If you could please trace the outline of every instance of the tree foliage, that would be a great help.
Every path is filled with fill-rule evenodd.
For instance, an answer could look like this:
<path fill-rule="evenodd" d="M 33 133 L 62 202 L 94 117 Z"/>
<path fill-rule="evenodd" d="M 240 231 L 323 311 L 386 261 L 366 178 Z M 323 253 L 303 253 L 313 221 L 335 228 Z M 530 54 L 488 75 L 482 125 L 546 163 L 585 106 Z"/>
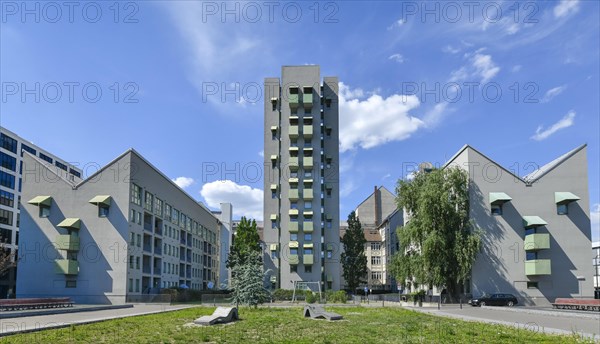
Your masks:
<path fill-rule="evenodd" d="M 263 280 L 266 273 L 263 270 L 261 252 L 251 251 L 245 258 L 244 262 L 235 264 L 232 270 L 232 281 L 231 285 L 233 292 L 233 303 L 257 307 L 256 306 L 263 303 L 269 299 L 269 293 L 264 287 Z"/>
<path fill-rule="evenodd" d="M 399 208 L 404 208 L 408 215 L 406 224 L 397 231 L 401 250 L 393 257 L 391 271 L 399 281 L 413 281 L 414 285 L 426 285 L 446 288 L 451 295 L 456 295 L 460 284 L 468 277 L 481 244 L 481 232 L 473 227 L 469 219 L 469 201 L 468 174 L 457 166 L 443 169 L 436 169 L 428 173 L 420 172 L 410 181 L 400 180 L 397 185 L 397 204 Z"/>
<path fill-rule="evenodd" d="M 226 267 L 231 269 L 237 264 L 244 264 L 250 255 L 256 252 L 261 253 L 260 240 L 257 228 L 256 221 L 253 219 L 250 220 L 245 217 L 242 217 L 236 231 L 235 237 L 228 256 Z"/>
<path fill-rule="evenodd" d="M 14 253 L 11 253 L 10 248 L 6 247 L 4 239 L 0 236 L 0 277 L 4 276 L 10 269 L 16 266 L 16 261 Z"/>
<path fill-rule="evenodd" d="M 353 210 L 348 217 L 348 228 L 342 240 L 344 251 L 341 255 L 343 270 L 343 275 L 349 289 L 353 291 L 360 285 L 367 273 L 367 259 L 365 255 L 364 248 L 366 241 L 359 219 Z"/>

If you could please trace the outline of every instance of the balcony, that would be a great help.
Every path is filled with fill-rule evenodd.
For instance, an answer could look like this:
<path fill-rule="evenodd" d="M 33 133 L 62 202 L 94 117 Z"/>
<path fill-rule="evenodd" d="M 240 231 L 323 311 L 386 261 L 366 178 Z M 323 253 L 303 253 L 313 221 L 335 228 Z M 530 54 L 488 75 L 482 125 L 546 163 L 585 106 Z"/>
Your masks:
<path fill-rule="evenodd" d="M 536 260 L 530 260 L 525 262 L 525 274 L 529 276 L 536 275 L 551 275 L 551 260 L 547 259 L 538 259 Z"/>
<path fill-rule="evenodd" d="M 298 209 L 290 209 L 289 211 L 289 215 L 298 215 L 299 213 Z"/>
<path fill-rule="evenodd" d="M 313 96 L 312 92 L 308 93 L 306 91 L 303 95 L 302 99 L 303 105 L 305 109 L 312 109 L 313 105 Z"/>
<path fill-rule="evenodd" d="M 545 249 L 550 249 L 550 238 L 549 234 L 535 233 L 537 234 L 531 234 L 526 236 L 524 240 L 524 247 L 526 251 L 535 251 Z"/>
<path fill-rule="evenodd" d="M 303 194 L 303 198 L 306 200 L 312 200 L 313 198 L 313 190 L 311 189 L 304 189 Z"/>
<path fill-rule="evenodd" d="M 305 255 L 307 254 L 303 255 L 303 261 L 304 265 L 310 265 L 314 264 L 314 255 Z"/>
<path fill-rule="evenodd" d="M 299 198 L 299 193 L 298 189 L 290 189 L 289 192 L 289 199 L 292 200 L 298 200 Z"/>
<path fill-rule="evenodd" d="M 55 269 L 56 273 L 60 274 L 69 275 L 77 275 L 79 271 L 79 268 L 78 261 L 65 259 L 57 259 L 59 260 L 55 260 Z"/>
<path fill-rule="evenodd" d="M 306 233 L 312 233 L 314 231 L 314 227 L 313 222 L 310 222 L 306 221 L 304 222 L 303 223 L 303 232 Z"/>
<path fill-rule="evenodd" d="M 289 164 L 290 170 L 294 170 L 292 171 L 298 170 L 298 168 L 299 162 L 298 157 L 290 157 L 289 160 Z"/>
<path fill-rule="evenodd" d="M 288 101 L 291 109 L 292 108 L 297 108 L 299 104 L 299 94 L 295 93 L 297 94 L 288 94 Z M 292 88 L 289 89 L 292 90 Z"/>
<path fill-rule="evenodd" d="M 289 255 L 288 259 L 288 263 L 291 265 L 298 265 L 299 263 L 299 256 L 297 255 Z"/>
<path fill-rule="evenodd" d="M 304 125 L 303 128 L 303 135 L 305 139 L 311 139 L 313 135 L 313 126 L 311 125 Z"/>
<path fill-rule="evenodd" d="M 289 132 L 290 138 L 295 139 L 297 139 L 299 134 L 298 127 L 297 125 L 290 125 Z"/>
<path fill-rule="evenodd" d="M 313 166 L 313 158 L 311 157 L 304 157 L 303 160 L 303 166 L 305 169 L 308 168 L 312 168 Z"/>
<path fill-rule="evenodd" d="M 299 231 L 298 222 L 290 222 L 289 225 L 289 232 L 292 233 L 297 233 Z"/>
<path fill-rule="evenodd" d="M 55 246 L 56 245 L 57 250 L 75 251 L 79 251 L 80 247 L 80 241 L 79 237 L 72 235 L 59 235 L 56 240 Z"/>

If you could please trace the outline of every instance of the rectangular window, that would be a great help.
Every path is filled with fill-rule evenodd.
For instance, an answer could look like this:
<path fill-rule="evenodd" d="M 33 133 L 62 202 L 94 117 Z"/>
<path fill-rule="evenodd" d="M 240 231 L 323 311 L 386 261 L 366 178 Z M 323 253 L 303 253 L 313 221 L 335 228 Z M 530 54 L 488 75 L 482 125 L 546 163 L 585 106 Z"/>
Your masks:
<path fill-rule="evenodd" d="M 71 168 L 70 170 L 69 168 L 69 173 L 79 178 L 81 178 L 81 176 L 80 172 L 77 171 Z"/>
<path fill-rule="evenodd" d="M 37 156 L 37 151 L 34 149 L 22 143 L 21 144 L 21 149 L 22 151 L 26 151 L 31 154 L 35 156 L 36 154 Z M 21 156 L 23 156 L 23 154 L 21 151 Z"/>
<path fill-rule="evenodd" d="M 272 222 L 271 220 L 271 228 L 273 229 L 277 229 L 277 222 L 273 220 Z"/>
<path fill-rule="evenodd" d="M 135 214 L 135 210 L 134 209 L 130 209 L 130 214 L 129 218 L 130 222 L 135 223 L 136 218 Z"/>
<path fill-rule="evenodd" d="M 39 217 L 44 218 L 48 218 L 50 214 L 50 207 L 40 205 L 39 208 Z"/>
<path fill-rule="evenodd" d="M 560 215 L 567 215 L 568 213 L 568 205 L 566 204 L 557 204 L 557 214 Z"/>
<path fill-rule="evenodd" d="M 11 152 L 16 154 L 17 152 L 17 141 L 14 139 L 2 133 L 0 133 L 0 143 L 1 147 Z"/>
<path fill-rule="evenodd" d="M 165 220 L 171 222 L 172 216 L 172 209 L 170 205 L 165 203 L 164 210 L 164 214 Z"/>
<path fill-rule="evenodd" d="M 332 251 L 328 250 L 330 251 L 327 251 L 327 257 L 328 259 L 332 259 Z"/>
<path fill-rule="evenodd" d="M 526 259 L 527 261 L 532 260 L 537 260 L 537 252 L 526 252 Z"/>
<path fill-rule="evenodd" d="M 128 290 L 129 292 L 133 292 L 133 280 L 131 277 L 129 280 L 129 285 Z"/>
<path fill-rule="evenodd" d="M 137 245 L 136 245 L 137 247 L 141 247 L 141 240 L 142 242 L 141 234 L 136 234 L 137 240 Z"/>
<path fill-rule="evenodd" d="M 379 256 L 375 256 L 371 257 L 371 265 L 381 265 L 381 257 Z"/>
<path fill-rule="evenodd" d="M 150 212 L 154 211 L 153 210 L 153 202 L 154 202 L 152 194 L 146 191 L 145 194 L 145 202 L 144 209 Z"/>
<path fill-rule="evenodd" d="M 305 268 L 305 272 L 308 273 L 312 273 L 312 265 L 306 265 Z"/>
<path fill-rule="evenodd" d="M 136 269 L 138 269 L 139 271 L 140 267 L 140 257 L 136 257 Z"/>
<path fill-rule="evenodd" d="M 312 234 L 310 233 L 305 233 L 304 236 L 304 240 L 305 242 L 309 242 L 312 241 Z"/>
<path fill-rule="evenodd" d="M 298 234 L 296 233 L 290 233 L 290 240 L 293 241 L 297 241 L 298 239 Z"/>
<path fill-rule="evenodd" d="M 135 290 L 136 292 L 140 292 L 140 280 L 138 279 L 136 279 L 136 286 Z"/>
<path fill-rule="evenodd" d="M 134 269 L 134 262 L 135 264 L 134 256 L 129 256 L 129 267 L 130 269 Z"/>
<path fill-rule="evenodd" d="M 311 248 L 304 248 L 303 250 L 303 254 L 306 255 L 312 255 L 313 253 L 313 249 Z"/>
<path fill-rule="evenodd" d="M 527 282 L 527 289 L 538 289 L 538 282 Z"/>
<path fill-rule="evenodd" d="M 293 209 L 298 209 L 298 203 L 296 201 L 292 201 L 291 203 L 290 201 L 290 208 Z"/>
<path fill-rule="evenodd" d="M 277 251 L 271 251 L 271 259 L 278 259 Z"/>
<path fill-rule="evenodd" d="M 377 243 L 373 242 L 371 244 L 371 250 L 378 251 L 381 249 L 381 243 Z"/>
<path fill-rule="evenodd" d="M 492 204 L 491 207 L 491 211 L 492 215 L 502 215 L 502 205 L 498 204 Z"/>
<path fill-rule="evenodd" d="M 290 255 L 298 255 L 298 249 L 296 248 L 290 248 Z"/>
<path fill-rule="evenodd" d="M 0 167 L 11 170 L 16 172 L 16 158 L 2 152 L 0 152 Z"/>
<path fill-rule="evenodd" d="M 277 194 L 276 190 L 272 190 L 271 193 L 271 197 L 272 199 L 276 199 L 277 198 Z"/>
<path fill-rule="evenodd" d="M 68 169 L 67 165 L 64 164 L 58 161 L 55 161 L 55 166 L 56 166 L 61 169 L 65 171 L 69 170 Z"/>
<path fill-rule="evenodd" d="M 40 152 L 39 155 L 40 158 L 45 161 L 51 164 L 55 161 L 50 157 L 46 155 L 45 154 Z"/>
<path fill-rule="evenodd" d="M 131 202 L 139 206 L 141 206 L 141 191 L 142 193 L 141 187 L 133 183 L 131 185 Z"/>
<path fill-rule="evenodd" d="M 100 205 L 98 207 L 98 216 L 101 217 L 108 217 L 109 211 L 109 207 Z"/>
<path fill-rule="evenodd" d="M 292 273 L 296 273 L 297 271 L 297 265 L 290 265 L 290 272 Z"/>
<path fill-rule="evenodd" d="M 135 234 L 131 232 L 130 233 L 130 237 L 129 244 L 130 246 L 134 246 L 135 244 Z"/>
<path fill-rule="evenodd" d="M 162 217 L 163 205 L 163 201 L 158 198 L 156 198 L 155 201 L 155 205 L 154 212 L 156 216 Z"/>
<path fill-rule="evenodd" d="M 304 209 L 312 209 L 312 201 L 305 201 L 304 204 Z"/>
<path fill-rule="evenodd" d="M 330 229 L 332 228 L 332 222 L 331 220 L 327 220 L 327 228 Z"/>
<path fill-rule="evenodd" d="M 14 194 L 3 190 L 0 190 L 0 204 L 9 207 L 13 207 L 14 205 Z"/>
<path fill-rule="evenodd" d="M 14 189 L 15 187 L 15 176 L 12 175 L 3 171 L 0 171 L 0 185 L 6 187 L 10 189 Z"/>
<path fill-rule="evenodd" d="M 66 280 L 66 284 L 65 287 L 68 288 L 76 288 L 77 286 L 77 281 L 75 280 Z"/>
<path fill-rule="evenodd" d="M 13 212 L 8 210 L 0 209 L 0 224 L 9 225 L 7 226 L 12 226 L 13 222 Z"/>

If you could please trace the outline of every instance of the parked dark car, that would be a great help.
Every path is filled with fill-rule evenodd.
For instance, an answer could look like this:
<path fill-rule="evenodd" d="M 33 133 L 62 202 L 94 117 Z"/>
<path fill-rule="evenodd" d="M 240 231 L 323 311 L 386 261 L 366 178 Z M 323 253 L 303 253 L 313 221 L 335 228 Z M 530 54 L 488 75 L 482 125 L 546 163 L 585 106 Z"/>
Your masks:
<path fill-rule="evenodd" d="M 468 301 L 473 306 L 507 306 L 511 307 L 519 302 L 513 294 L 497 293 L 495 294 L 485 294 L 478 298 L 474 298 Z"/>

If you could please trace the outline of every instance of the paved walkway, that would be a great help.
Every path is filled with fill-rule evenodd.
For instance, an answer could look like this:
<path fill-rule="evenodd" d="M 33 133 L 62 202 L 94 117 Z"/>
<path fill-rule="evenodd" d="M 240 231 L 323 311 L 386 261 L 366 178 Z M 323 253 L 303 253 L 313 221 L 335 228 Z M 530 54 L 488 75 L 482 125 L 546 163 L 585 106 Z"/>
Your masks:
<path fill-rule="evenodd" d="M 571 334 L 576 333 L 584 337 L 594 339 L 600 342 L 600 316 L 596 316 L 592 315 L 584 317 L 565 314 L 558 316 L 553 312 L 548 312 L 540 310 L 534 311 L 524 307 L 514 307 L 509 309 L 498 307 L 479 307 L 463 306 L 463 310 L 457 306 L 445 306 L 440 310 L 433 308 L 404 307 L 406 308 L 435 315 L 450 317 L 470 321 L 479 321 L 489 323 L 496 323 L 515 327 L 521 329 L 525 329 L 537 332 L 561 334 Z"/>
<path fill-rule="evenodd" d="M 134 316 L 152 314 L 166 312 L 189 308 L 195 306 L 181 305 L 174 306 L 163 304 L 136 304 L 131 308 L 84 312 L 48 315 L 34 316 L 10 319 L 0 319 L 0 336 L 4 336 L 17 333 L 38 331 L 45 329 L 67 327 L 73 324 L 83 324 L 96 322 L 118 318 L 122 318 Z"/>

